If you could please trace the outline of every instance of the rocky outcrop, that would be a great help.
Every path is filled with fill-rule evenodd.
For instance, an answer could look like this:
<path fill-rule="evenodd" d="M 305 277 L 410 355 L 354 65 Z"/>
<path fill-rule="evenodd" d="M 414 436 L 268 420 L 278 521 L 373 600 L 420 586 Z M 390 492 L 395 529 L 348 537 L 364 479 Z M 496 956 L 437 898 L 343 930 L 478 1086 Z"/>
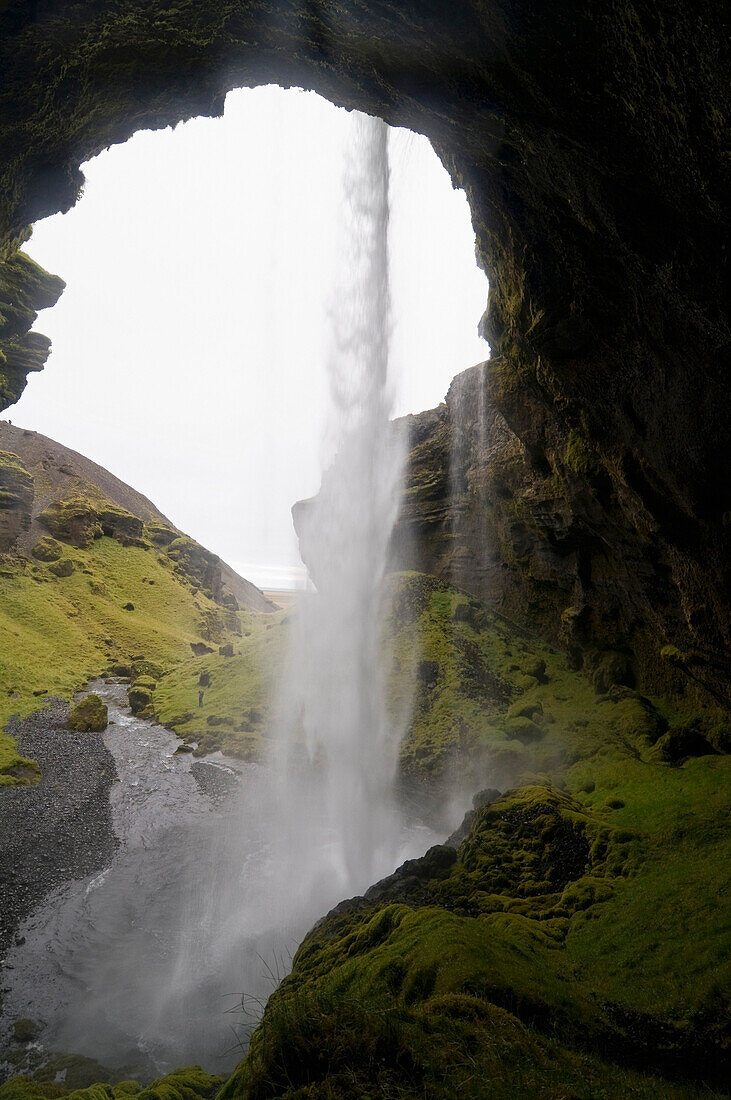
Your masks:
<path fill-rule="evenodd" d="M 597 691 L 606 691 L 613 682 L 681 693 L 701 691 L 727 704 L 723 646 L 709 646 L 709 599 L 696 593 L 697 604 L 692 603 L 691 573 L 661 528 L 630 530 L 622 499 L 596 449 L 576 431 L 558 438 L 537 457 L 507 422 L 495 399 L 510 372 L 504 359 L 495 359 L 465 371 L 453 381 L 444 405 L 397 423 L 409 436 L 409 454 L 402 510 L 392 546 L 395 566 L 427 570 L 479 597 L 489 606 L 568 651 L 576 667 L 585 666 L 596 680 Z M 526 410 L 523 437 L 528 438 L 531 420 Z"/>
<path fill-rule="evenodd" d="M 0 452 L 7 448 L 26 468 L 34 486 L 31 502 L 17 531 L 19 551 L 44 561 L 57 560 L 61 553 L 61 543 L 87 549 L 101 536 L 112 537 L 125 546 L 151 547 L 159 554 L 168 557 L 178 575 L 194 588 L 208 591 L 221 608 L 216 636 L 229 630 L 240 634 L 241 628 L 236 612 L 240 608 L 269 612 L 273 606 L 252 583 L 240 577 L 219 558 L 179 531 L 147 498 L 86 457 L 40 434 L 0 421 Z"/>
<path fill-rule="evenodd" d="M 5 552 L 14 546 L 21 533 L 30 527 L 32 506 L 34 494 L 33 479 L 30 473 L 25 469 L 17 455 L 0 450 L 0 552 Z"/>
<path fill-rule="evenodd" d="M 139 518 L 121 509 L 114 508 L 111 504 L 81 496 L 76 496 L 60 500 L 55 500 L 37 516 L 39 521 L 57 540 L 82 548 L 88 548 L 96 538 L 106 535 L 116 539 L 124 545 L 141 545 L 144 525 Z"/>
<path fill-rule="evenodd" d="M 35 322 L 38 311 L 54 305 L 65 287 L 63 280 L 45 271 L 29 257 L 19 250 L 21 245 L 31 234 L 26 230 L 0 248 L 0 408 L 8 407 L 18 400 L 25 386 L 28 373 L 42 370 L 50 350 L 50 340 L 41 334 L 28 331 Z"/>

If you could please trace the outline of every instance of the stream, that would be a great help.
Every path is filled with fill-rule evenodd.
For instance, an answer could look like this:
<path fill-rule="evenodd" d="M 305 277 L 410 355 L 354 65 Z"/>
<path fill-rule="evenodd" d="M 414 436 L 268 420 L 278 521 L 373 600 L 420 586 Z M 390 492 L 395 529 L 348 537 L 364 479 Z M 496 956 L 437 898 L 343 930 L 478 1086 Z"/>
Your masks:
<path fill-rule="evenodd" d="M 30 1019 L 43 1025 L 37 1042 L 42 1050 L 81 1054 L 95 1059 L 114 1073 L 146 1080 L 185 1064 L 200 1063 L 209 1071 L 228 1072 L 245 1053 L 249 1033 L 274 987 L 289 970 L 296 946 L 313 923 L 343 896 L 327 870 L 328 837 L 322 836 L 323 872 L 310 894 L 297 899 L 279 880 L 269 841 L 271 818 L 283 809 L 273 805 L 265 767 L 226 759 L 219 753 L 201 760 L 177 751 L 182 741 L 162 726 L 132 716 L 127 706 L 125 685 L 96 682 L 89 685 L 108 705 L 110 723 L 102 738 L 114 759 L 118 778 L 110 792 L 113 826 L 120 845 L 106 870 L 56 888 L 23 923 L 6 960 L 0 1042 L 7 1043 L 14 1020 Z M 424 852 L 436 839 L 432 830 L 418 824 L 403 827 L 398 861 Z"/>

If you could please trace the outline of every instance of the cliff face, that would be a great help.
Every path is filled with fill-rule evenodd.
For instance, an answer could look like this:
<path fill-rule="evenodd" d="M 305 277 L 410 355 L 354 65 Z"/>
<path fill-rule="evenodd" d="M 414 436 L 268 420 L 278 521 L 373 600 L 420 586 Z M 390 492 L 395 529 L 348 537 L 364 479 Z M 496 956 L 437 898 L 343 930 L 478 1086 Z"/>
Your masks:
<path fill-rule="evenodd" d="M 0 20 L 0 229 L 3 299 L 0 321 L 0 408 L 18 398 L 28 371 L 40 368 L 49 348 L 44 337 L 27 332 L 36 310 L 59 294 L 61 283 L 34 269 L 18 250 L 32 221 L 73 205 L 81 192 L 83 160 L 143 127 L 161 127 L 197 114 L 220 115 L 227 88 L 273 81 L 315 89 L 339 104 L 363 109 L 427 134 L 471 204 L 478 256 L 492 284 L 483 326 L 496 358 L 489 372 L 487 405 L 513 441 L 514 456 L 500 474 L 516 502 L 515 470 L 529 493 L 498 543 L 507 559 L 478 569 L 514 578 L 504 592 L 530 593 L 553 637 L 567 608 L 569 636 L 598 630 L 597 644 L 633 640 L 641 666 L 652 672 L 657 641 L 668 641 L 708 678 L 728 645 L 729 398 L 727 364 L 729 335 L 724 294 L 728 221 L 723 200 L 728 181 L 722 138 L 729 93 L 720 47 L 726 38 L 722 8 L 710 0 L 601 4 L 488 0 L 478 3 L 313 3 L 159 0 L 81 0 L 75 3 L 4 4 Z"/>
<path fill-rule="evenodd" d="M 576 430 L 547 450 L 545 462 L 536 462 L 525 443 L 512 431 L 494 400 L 508 368 L 501 358 L 468 369 L 453 380 L 444 405 L 398 422 L 411 440 L 403 506 L 393 545 L 395 566 L 426 570 L 474 594 L 510 619 L 567 650 L 575 667 L 587 667 L 601 687 L 606 681 L 681 694 L 700 692 L 727 705 L 725 667 L 711 646 L 700 644 L 709 612 L 708 595 L 696 591 L 694 604 L 676 574 L 680 554 L 659 527 L 632 530 L 605 468 Z"/>

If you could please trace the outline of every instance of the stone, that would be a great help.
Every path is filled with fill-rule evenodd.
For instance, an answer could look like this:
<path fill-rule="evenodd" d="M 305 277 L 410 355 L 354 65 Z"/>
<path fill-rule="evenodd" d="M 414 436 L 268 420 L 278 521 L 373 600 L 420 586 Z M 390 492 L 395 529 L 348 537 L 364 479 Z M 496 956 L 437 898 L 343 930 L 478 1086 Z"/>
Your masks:
<path fill-rule="evenodd" d="M 219 655 L 226 658 L 232 658 L 234 655 L 234 649 L 233 644 L 228 643 L 219 647 Z"/>
<path fill-rule="evenodd" d="M 130 708 L 133 715 L 138 716 L 151 705 L 155 688 L 155 681 L 149 677 L 140 677 L 133 682 L 128 689 L 127 695 Z"/>
<path fill-rule="evenodd" d="M 59 542 L 50 536 L 43 536 L 35 545 L 31 552 L 33 557 L 40 561 L 47 562 L 47 563 L 57 561 L 62 555 L 63 549 Z"/>
<path fill-rule="evenodd" d="M 63 578 L 71 576 L 75 569 L 73 561 L 70 559 L 63 559 L 53 562 L 49 566 L 49 571 L 59 578 Z"/>
<path fill-rule="evenodd" d="M 103 732 L 108 724 L 108 708 L 101 698 L 94 693 L 90 693 L 72 707 L 66 725 L 67 730 L 82 732 Z"/>

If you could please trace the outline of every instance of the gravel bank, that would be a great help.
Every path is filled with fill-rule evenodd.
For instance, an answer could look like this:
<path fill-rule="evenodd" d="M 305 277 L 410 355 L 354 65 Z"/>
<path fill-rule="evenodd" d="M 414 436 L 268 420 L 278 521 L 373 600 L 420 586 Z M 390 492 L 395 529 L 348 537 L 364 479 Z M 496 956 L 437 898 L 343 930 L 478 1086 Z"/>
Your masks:
<path fill-rule="evenodd" d="M 99 734 L 66 732 L 63 728 L 70 706 L 60 699 L 50 698 L 46 707 L 22 721 L 11 719 L 6 728 L 18 740 L 21 753 L 38 761 L 43 773 L 39 783 L 29 787 L 0 787 L 0 950 L 2 961 L 19 924 L 51 890 L 70 880 L 83 877 L 107 867 L 117 846 L 112 824 L 108 791 L 116 777 L 115 763 Z"/>

